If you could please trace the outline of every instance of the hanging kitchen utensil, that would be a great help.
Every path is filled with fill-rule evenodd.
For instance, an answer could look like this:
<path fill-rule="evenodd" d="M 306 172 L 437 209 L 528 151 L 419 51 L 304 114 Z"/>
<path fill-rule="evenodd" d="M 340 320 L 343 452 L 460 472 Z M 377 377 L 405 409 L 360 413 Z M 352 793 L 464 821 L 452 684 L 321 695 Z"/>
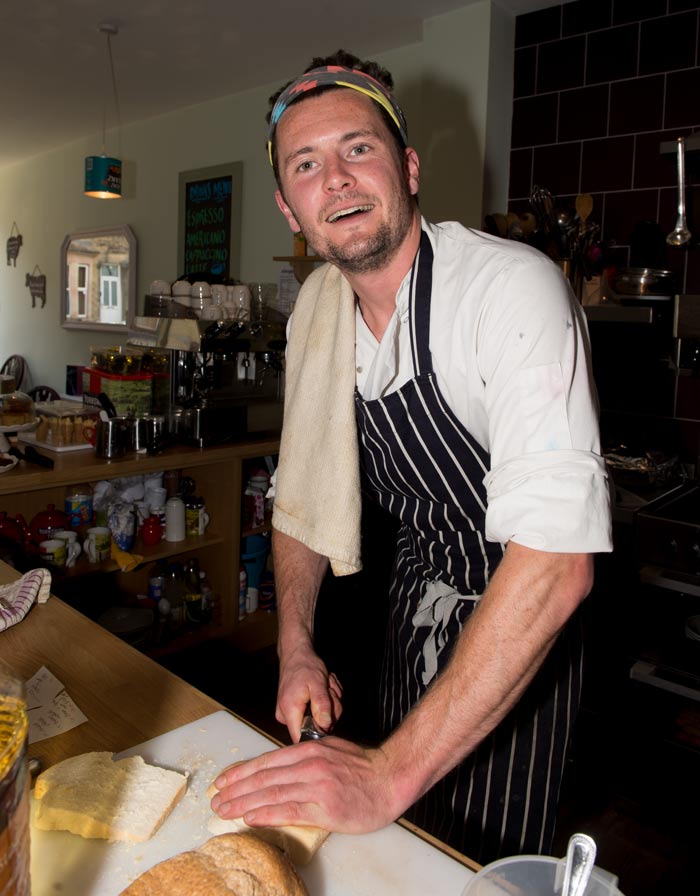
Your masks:
<path fill-rule="evenodd" d="M 553 223 L 552 212 L 554 204 L 552 195 L 546 188 L 536 185 L 532 189 L 530 197 L 530 203 L 538 220 L 538 224 L 545 233 L 550 233 L 553 228 Z"/>
<path fill-rule="evenodd" d="M 593 207 L 593 197 L 589 194 L 579 194 L 576 198 L 575 203 L 576 213 L 579 220 L 579 231 L 582 233 L 586 225 L 586 222 L 592 211 Z"/>
<path fill-rule="evenodd" d="M 669 245 L 676 247 L 681 247 L 688 244 L 692 237 L 686 223 L 685 212 L 685 171 L 684 158 L 685 138 L 680 136 L 677 140 L 677 160 L 678 182 L 678 213 L 676 225 L 673 231 L 667 236 L 666 240 Z"/>

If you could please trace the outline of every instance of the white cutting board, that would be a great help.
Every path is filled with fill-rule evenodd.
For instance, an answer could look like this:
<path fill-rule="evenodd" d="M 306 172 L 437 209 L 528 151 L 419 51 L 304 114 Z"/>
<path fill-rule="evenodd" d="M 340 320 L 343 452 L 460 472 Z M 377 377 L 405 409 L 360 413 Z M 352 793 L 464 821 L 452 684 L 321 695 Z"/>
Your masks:
<path fill-rule="evenodd" d="M 140 873 L 158 862 L 200 844 L 212 836 L 207 826 L 214 817 L 204 792 L 221 769 L 238 760 L 253 757 L 277 745 L 225 711 L 220 711 L 125 751 L 120 756 L 138 753 L 148 762 L 190 774 L 187 793 L 150 842 L 138 844 L 126 844 L 84 839 L 66 832 L 31 831 L 31 856 L 32 896 L 116 896 Z M 396 823 L 368 835 L 331 834 L 308 866 L 298 869 L 312 896 L 421 896 L 431 892 L 443 896 L 459 896 L 473 872 Z M 32 817 L 36 807 L 32 796 Z"/>

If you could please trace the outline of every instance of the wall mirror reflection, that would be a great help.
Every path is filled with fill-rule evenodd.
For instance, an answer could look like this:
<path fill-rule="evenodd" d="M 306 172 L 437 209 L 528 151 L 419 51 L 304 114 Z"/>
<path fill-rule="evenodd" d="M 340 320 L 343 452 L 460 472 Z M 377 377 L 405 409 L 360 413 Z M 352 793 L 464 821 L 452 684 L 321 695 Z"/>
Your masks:
<path fill-rule="evenodd" d="M 71 233 L 66 236 L 61 246 L 61 323 L 64 328 L 99 330 L 112 332 L 129 329 L 133 321 L 136 292 L 137 241 L 133 232 L 126 224 L 107 228 L 99 228 Z"/>

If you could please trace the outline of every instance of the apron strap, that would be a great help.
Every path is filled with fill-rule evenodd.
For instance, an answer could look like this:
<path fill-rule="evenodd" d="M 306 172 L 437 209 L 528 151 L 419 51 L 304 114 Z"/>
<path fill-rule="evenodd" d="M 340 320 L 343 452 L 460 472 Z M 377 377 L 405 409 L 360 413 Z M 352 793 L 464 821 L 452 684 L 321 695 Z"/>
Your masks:
<path fill-rule="evenodd" d="M 412 623 L 415 629 L 426 629 L 419 638 L 422 642 L 422 650 L 424 665 L 421 675 L 423 684 L 426 688 L 438 672 L 439 656 L 448 643 L 448 628 L 458 606 L 465 603 L 471 603 L 473 609 L 480 600 L 482 595 L 464 596 L 442 581 L 427 581 L 423 595 L 412 618 Z"/>
<path fill-rule="evenodd" d="M 419 251 L 411 273 L 410 290 L 410 312 L 409 316 L 412 358 L 416 376 L 433 373 L 432 359 L 429 347 L 431 295 L 432 288 L 433 251 L 428 234 L 422 230 Z"/>

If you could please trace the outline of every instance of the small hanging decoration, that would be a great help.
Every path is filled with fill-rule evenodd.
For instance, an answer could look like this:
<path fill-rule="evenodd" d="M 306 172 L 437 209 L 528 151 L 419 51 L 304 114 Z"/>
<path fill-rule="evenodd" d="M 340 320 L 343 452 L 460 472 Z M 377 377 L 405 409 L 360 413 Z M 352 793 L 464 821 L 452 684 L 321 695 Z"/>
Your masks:
<path fill-rule="evenodd" d="M 26 273 L 25 285 L 29 288 L 32 299 L 32 307 L 36 307 L 36 300 L 38 297 L 41 301 L 41 308 L 45 307 L 46 299 L 46 276 L 42 274 L 38 265 L 36 265 L 32 273 Z"/>
<path fill-rule="evenodd" d="M 19 231 L 15 221 L 13 223 L 10 236 L 7 241 L 7 263 L 8 267 L 12 263 L 16 268 L 16 262 L 23 239 Z"/>

